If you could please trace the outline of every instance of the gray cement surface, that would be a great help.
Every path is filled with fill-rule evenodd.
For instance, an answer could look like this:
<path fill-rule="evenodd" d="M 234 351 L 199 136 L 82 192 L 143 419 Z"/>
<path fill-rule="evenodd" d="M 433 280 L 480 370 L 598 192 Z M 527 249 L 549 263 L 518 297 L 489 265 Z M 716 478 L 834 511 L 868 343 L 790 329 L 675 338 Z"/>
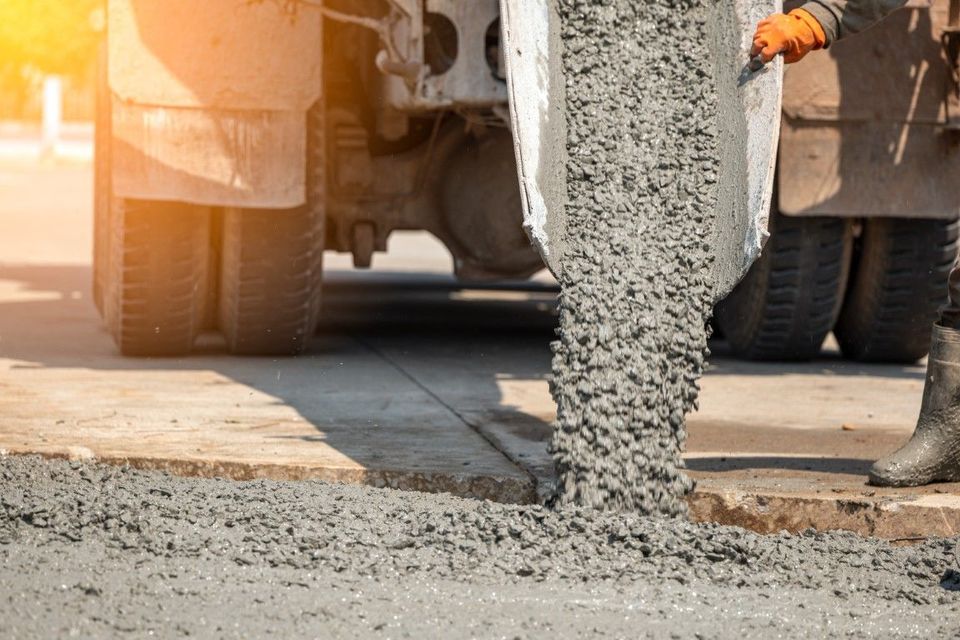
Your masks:
<path fill-rule="evenodd" d="M 905 548 L 848 534 L 756 535 L 740 529 L 626 515 L 505 505 L 442 496 L 326 484 L 188 479 L 85 463 L 50 462 L 28 457 L 5 457 L 0 459 L 0 632 L 3 638 L 76 637 L 182 637 L 205 638 L 294 637 L 536 638 L 611 637 L 798 638 L 953 638 L 960 630 L 960 572 L 957 539 L 932 540 Z"/>

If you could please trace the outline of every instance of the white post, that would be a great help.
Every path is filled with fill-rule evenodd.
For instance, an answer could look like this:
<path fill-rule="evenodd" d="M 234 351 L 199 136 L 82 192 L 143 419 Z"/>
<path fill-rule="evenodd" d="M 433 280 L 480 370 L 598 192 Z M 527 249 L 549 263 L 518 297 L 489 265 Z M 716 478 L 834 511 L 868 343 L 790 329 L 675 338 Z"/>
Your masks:
<path fill-rule="evenodd" d="M 59 76 L 49 75 L 43 79 L 42 130 L 41 151 L 43 155 L 54 155 L 61 137 L 62 121 L 62 81 Z"/>

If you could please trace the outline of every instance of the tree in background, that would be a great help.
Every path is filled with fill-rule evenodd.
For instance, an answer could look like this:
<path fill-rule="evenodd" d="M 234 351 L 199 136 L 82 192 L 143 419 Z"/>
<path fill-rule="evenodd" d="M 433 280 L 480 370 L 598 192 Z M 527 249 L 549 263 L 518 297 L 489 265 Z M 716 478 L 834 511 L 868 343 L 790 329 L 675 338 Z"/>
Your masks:
<path fill-rule="evenodd" d="M 73 86 L 90 84 L 99 36 L 93 17 L 102 8 L 103 0 L 0 0 L 0 118 L 23 116 L 28 109 L 26 105 L 42 77 L 48 74 L 62 75 Z"/>

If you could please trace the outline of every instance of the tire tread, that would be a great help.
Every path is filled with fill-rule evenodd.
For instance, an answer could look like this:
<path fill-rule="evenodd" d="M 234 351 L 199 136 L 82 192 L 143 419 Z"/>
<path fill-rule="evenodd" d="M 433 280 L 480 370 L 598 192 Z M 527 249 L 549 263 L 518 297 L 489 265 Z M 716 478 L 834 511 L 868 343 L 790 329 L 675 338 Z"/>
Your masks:
<path fill-rule="evenodd" d="M 858 361 L 871 362 L 912 363 L 924 357 L 928 350 L 931 327 L 947 297 L 947 280 L 956 260 L 960 238 L 960 220 L 939 220 L 877 218 L 866 220 L 857 256 L 854 276 L 835 329 L 836 336 L 845 355 Z"/>
<path fill-rule="evenodd" d="M 771 219 L 771 236 L 760 258 L 733 292 L 718 305 L 716 319 L 734 354 L 750 360 L 809 360 L 817 355 L 838 314 L 847 278 L 852 244 L 852 226 L 849 221 L 835 218 L 792 218 L 773 212 Z"/>
<path fill-rule="evenodd" d="M 319 319 L 322 283 L 322 264 L 325 229 L 325 169 L 323 108 L 320 103 L 308 113 L 307 204 L 290 210 L 226 209 L 223 215 L 219 300 L 219 325 L 231 353 L 250 355 L 296 355 L 303 350 Z"/>

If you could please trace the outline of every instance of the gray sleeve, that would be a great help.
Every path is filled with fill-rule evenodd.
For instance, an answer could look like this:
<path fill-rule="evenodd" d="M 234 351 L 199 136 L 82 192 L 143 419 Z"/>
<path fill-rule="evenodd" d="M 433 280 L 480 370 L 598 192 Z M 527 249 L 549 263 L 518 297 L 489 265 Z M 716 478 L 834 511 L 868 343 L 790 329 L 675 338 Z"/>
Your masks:
<path fill-rule="evenodd" d="M 808 0 L 804 2 L 785 2 L 785 10 L 799 7 L 813 15 L 823 27 L 828 45 L 837 40 L 864 30 L 906 4 L 907 0 Z"/>

